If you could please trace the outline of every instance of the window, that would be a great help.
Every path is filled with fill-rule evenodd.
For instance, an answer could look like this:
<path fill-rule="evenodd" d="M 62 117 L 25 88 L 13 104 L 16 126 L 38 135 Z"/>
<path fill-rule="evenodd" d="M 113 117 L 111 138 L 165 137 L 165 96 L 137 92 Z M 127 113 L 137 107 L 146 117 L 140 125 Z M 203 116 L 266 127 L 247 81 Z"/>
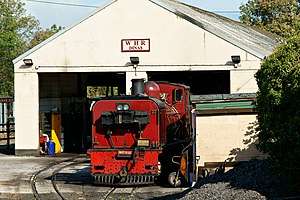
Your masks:
<path fill-rule="evenodd" d="M 182 94 L 183 94 L 182 90 L 178 89 L 174 89 L 172 92 L 172 99 L 174 103 L 179 102 L 183 101 L 182 100 Z"/>

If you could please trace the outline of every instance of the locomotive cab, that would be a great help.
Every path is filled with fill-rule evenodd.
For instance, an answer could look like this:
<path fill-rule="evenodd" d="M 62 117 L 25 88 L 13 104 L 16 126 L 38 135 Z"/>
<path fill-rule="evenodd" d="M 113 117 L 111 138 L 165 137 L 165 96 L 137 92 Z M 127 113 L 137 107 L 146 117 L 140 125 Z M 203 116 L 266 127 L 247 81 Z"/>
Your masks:
<path fill-rule="evenodd" d="M 191 184 L 195 178 L 195 141 L 195 122 L 192 127 L 192 122 L 195 121 L 195 116 L 192 112 L 192 106 L 190 102 L 190 88 L 184 85 L 164 82 L 157 82 L 160 88 L 162 99 L 165 103 L 167 107 L 167 111 L 164 117 L 165 121 L 164 131 L 166 142 L 163 148 L 163 151 L 160 157 L 162 168 L 162 179 L 168 180 L 169 184 L 176 187 L 182 184 L 182 182 Z"/>

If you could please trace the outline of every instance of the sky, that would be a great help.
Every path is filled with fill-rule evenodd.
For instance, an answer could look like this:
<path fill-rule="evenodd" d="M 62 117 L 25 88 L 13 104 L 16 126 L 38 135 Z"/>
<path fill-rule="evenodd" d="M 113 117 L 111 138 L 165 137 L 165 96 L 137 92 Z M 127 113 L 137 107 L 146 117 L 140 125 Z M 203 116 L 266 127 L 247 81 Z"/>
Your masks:
<path fill-rule="evenodd" d="M 75 23 L 86 16 L 98 7 L 104 4 L 110 0 L 21 0 L 21 2 L 25 3 L 25 8 L 28 14 L 30 14 L 40 21 L 42 28 L 50 28 L 54 24 L 59 25 L 57 26 L 67 27 Z M 249 0 L 179 0 L 184 3 L 198 7 L 202 9 L 214 12 L 218 14 L 232 19 L 238 21 L 239 15 L 239 7 L 244 4 Z"/>

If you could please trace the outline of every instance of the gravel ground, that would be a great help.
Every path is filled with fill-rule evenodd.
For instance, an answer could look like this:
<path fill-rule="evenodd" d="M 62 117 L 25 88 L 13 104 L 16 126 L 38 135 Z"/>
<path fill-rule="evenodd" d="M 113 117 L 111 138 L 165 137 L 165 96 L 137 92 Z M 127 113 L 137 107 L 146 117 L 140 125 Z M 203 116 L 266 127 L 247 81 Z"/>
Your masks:
<path fill-rule="evenodd" d="M 168 200 L 178 199 L 187 200 L 224 200 L 255 200 L 266 199 L 275 200 L 282 199 L 283 192 L 287 189 L 277 176 L 273 163 L 269 160 L 254 160 L 239 165 L 225 173 L 212 175 L 200 180 L 194 187 L 178 194 L 166 195 L 169 193 L 161 193 L 158 195 L 154 195 L 156 191 L 155 189 L 149 190 L 150 194 L 145 192 L 136 194 L 134 196 L 128 195 L 120 195 L 116 198 L 112 199 L 133 200 L 137 199 Z M 0 162 L 2 166 L 0 174 L 1 179 L 0 183 L 4 186 L 12 186 L 0 192 L 0 199 L 21 199 L 28 200 L 33 198 L 29 182 L 32 171 L 38 171 L 39 169 L 45 161 L 50 162 L 50 160 L 32 157 L 28 158 L 16 157 L 8 157 L 4 156 Z M 69 199 L 101 199 L 103 194 L 95 191 L 87 194 L 87 191 L 82 194 L 73 193 L 67 194 L 63 194 Z M 57 199 L 56 194 L 42 194 L 41 199 Z M 17 194 L 12 193 L 15 189 Z M 27 170 L 30 165 L 30 171 Z"/>
<path fill-rule="evenodd" d="M 201 180 L 195 185 L 195 187 L 183 193 L 157 198 L 155 199 L 171 199 L 194 200 L 217 200 L 221 199 L 228 200 L 249 200 L 280 199 L 283 195 L 284 186 L 282 184 L 279 180 L 272 162 L 269 160 L 254 160 L 241 164 L 228 172 L 221 174 L 215 174 Z"/>

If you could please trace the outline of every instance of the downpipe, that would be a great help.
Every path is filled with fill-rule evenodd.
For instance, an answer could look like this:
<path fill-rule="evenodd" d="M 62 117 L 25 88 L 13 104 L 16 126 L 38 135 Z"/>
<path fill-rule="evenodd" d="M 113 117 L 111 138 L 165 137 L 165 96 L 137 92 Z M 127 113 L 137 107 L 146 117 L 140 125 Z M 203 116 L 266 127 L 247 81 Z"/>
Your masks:
<path fill-rule="evenodd" d="M 196 161 L 197 163 L 196 158 L 196 109 L 192 109 L 191 113 L 192 119 L 192 144 L 193 160 L 193 170 L 194 171 L 190 172 L 190 181 L 193 188 L 196 183 L 197 180 Z"/>

